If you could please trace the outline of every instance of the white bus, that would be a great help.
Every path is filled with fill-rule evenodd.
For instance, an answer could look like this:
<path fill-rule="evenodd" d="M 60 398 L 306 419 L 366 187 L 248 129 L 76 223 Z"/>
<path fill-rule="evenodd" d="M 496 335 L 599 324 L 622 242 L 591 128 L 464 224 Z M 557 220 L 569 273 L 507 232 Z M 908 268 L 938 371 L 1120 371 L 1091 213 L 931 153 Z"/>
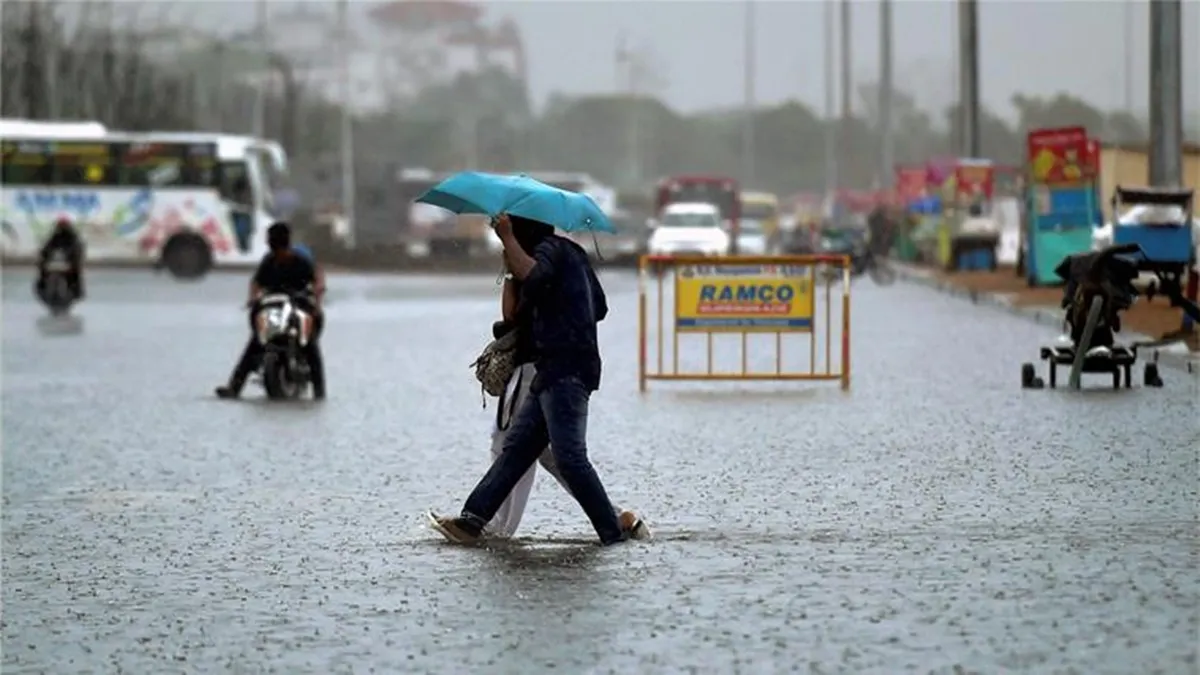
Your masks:
<path fill-rule="evenodd" d="M 265 252 L 264 231 L 271 221 L 272 186 L 276 177 L 287 172 L 287 158 L 280 144 L 247 136 L 207 133 L 110 131 L 97 122 L 34 122 L 22 120 L 0 120 L 0 142 L 3 148 L 0 170 L 0 218 L 3 228 L 0 249 L 5 260 L 33 260 L 58 218 L 72 220 L 85 241 L 88 261 L 163 266 L 178 278 L 198 278 L 214 267 L 255 264 Z"/>

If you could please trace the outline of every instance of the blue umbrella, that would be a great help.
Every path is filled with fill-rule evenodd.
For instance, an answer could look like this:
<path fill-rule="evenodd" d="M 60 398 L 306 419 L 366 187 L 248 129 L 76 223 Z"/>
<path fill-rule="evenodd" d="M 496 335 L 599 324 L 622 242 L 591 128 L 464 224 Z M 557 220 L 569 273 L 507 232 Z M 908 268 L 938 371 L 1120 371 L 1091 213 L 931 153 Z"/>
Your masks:
<path fill-rule="evenodd" d="M 553 225 L 566 232 L 585 230 L 615 233 L 615 228 L 603 212 L 589 196 L 557 188 L 524 175 L 503 175 L 478 172 L 461 172 L 443 181 L 420 196 L 415 201 L 434 205 L 459 214 L 482 214 L 494 217 L 503 212 Z"/>

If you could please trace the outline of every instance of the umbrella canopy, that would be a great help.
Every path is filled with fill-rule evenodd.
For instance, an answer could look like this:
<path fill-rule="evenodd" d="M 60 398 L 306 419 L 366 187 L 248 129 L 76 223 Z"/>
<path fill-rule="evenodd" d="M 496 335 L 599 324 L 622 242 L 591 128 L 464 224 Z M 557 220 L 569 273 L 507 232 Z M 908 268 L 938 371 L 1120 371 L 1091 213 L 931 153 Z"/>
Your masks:
<path fill-rule="evenodd" d="M 504 175 L 479 172 L 460 172 L 436 185 L 414 201 L 440 207 L 459 214 L 482 214 L 494 217 L 506 213 L 550 224 L 566 232 L 587 231 L 615 232 L 615 227 L 594 201 L 586 195 L 556 188 L 524 175 Z"/>

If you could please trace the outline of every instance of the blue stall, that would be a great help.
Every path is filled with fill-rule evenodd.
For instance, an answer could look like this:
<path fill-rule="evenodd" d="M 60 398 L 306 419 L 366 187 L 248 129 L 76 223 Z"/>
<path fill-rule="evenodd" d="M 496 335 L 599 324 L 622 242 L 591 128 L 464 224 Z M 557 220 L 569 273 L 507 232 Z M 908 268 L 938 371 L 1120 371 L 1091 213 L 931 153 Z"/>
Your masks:
<path fill-rule="evenodd" d="M 1065 257 L 1091 250 L 1094 228 L 1102 223 L 1099 191 L 1095 182 L 1090 180 L 1076 185 L 1062 186 L 1039 184 L 1028 189 L 1026 275 L 1028 286 L 1056 285 L 1062 283 L 1054 270 Z"/>

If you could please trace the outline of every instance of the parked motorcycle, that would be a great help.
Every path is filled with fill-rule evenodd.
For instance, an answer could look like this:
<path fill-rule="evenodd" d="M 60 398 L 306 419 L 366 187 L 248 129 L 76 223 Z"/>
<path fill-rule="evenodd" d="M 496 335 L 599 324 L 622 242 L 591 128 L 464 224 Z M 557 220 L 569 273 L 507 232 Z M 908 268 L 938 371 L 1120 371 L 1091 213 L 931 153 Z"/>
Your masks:
<path fill-rule="evenodd" d="M 45 264 L 44 283 L 38 291 L 39 298 L 50 310 L 52 315 L 59 316 L 66 314 L 77 299 L 69 282 L 69 276 L 73 268 L 65 253 L 61 251 L 55 251 Z"/>
<path fill-rule="evenodd" d="M 255 322 L 256 336 L 264 350 L 258 372 L 269 399 L 298 399 L 304 394 L 311 382 L 310 368 L 304 351 L 313 332 L 313 318 L 309 313 L 299 308 L 292 297 L 286 294 L 270 294 L 259 299 Z"/>

